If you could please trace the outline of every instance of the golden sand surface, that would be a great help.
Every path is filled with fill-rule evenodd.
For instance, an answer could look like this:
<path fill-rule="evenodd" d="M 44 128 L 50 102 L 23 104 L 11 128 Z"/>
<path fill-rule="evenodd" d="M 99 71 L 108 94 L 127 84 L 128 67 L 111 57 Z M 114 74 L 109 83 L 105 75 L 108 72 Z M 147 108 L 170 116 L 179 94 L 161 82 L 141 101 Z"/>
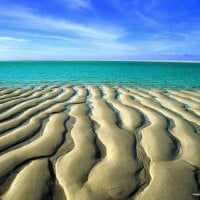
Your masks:
<path fill-rule="evenodd" d="M 31 86 L 24 88 L 0 88 L 0 199 L 5 200 L 112 200 L 189 200 L 200 198 L 200 91 L 172 90 L 166 90 L 101 86 L 51 86 L 43 85 L 37 88 Z"/>

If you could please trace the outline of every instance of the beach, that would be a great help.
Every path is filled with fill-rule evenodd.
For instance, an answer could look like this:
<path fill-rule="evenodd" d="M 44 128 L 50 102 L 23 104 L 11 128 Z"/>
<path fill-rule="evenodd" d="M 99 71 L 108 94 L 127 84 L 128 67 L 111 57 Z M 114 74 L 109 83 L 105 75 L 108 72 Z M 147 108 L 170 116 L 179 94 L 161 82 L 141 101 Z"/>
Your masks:
<path fill-rule="evenodd" d="M 0 199 L 7 200 L 37 200 L 42 199 L 65 200 L 183 200 L 198 199 L 200 192 L 200 126 L 200 93 L 198 89 L 193 90 L 181 89 L 150 89 L 131 87 L 110 86 L 104 85 L 99 86 L 91 85 L 41 85 L 37 87 L 30 86 L 26 87 L 0 87 Z"/>
<path fill-rule="evenodd" d="M 200 0 L 171 1 L 153 0 L 112 0 L 108 1 L 88 0 L 57 0 L 53 1 L 43 0 L 0 0 L 0 200 L 200 200 Z"/>

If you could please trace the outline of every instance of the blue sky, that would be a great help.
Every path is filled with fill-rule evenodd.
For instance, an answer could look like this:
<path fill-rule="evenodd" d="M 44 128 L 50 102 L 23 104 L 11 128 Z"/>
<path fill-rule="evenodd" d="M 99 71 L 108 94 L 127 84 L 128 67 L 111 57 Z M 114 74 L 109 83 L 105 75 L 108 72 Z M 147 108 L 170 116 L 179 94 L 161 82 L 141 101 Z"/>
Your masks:
<path fill-rule="evenodd" d="M 200 0 L 53 0 L 0 0 L 0 60 L 146 60 L 155 60 L 159 59 L 166 60 L 200 60 Z"/>

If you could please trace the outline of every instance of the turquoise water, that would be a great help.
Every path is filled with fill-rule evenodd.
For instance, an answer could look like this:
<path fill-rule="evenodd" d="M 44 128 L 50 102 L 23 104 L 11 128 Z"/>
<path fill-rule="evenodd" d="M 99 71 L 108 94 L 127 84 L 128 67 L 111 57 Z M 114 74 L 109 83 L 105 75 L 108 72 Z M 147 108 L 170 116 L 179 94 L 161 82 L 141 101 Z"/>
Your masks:
<path fill-rule="evenodd" d="M 175 88 L 200 89 L 200 63 L 152 62 L 114 62 L 82 61 L 78 62 L 44 61 L 33 61 L 35 62 L 27 61 L 19 62 L 0 62 L 0 87 L 14 87 L 32 85 L 37 86 L 45 83 L 50 85 L 55 84 L 75 84 L 73 85 L 82 84 L 86 85 L 91 84 L 100 85 L 102 84 L 126 86 L 152 88 Z"/>

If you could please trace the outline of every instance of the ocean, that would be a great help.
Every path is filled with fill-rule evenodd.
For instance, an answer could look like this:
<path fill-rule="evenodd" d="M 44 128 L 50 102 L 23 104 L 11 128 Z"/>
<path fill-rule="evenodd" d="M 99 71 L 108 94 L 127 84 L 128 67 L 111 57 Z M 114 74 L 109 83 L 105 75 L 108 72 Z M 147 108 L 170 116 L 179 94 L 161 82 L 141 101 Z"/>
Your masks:
<path fill-rule="evenodd" d="M 18 61 L 14 62 L 2 61 L 0 64 L 0 87 L 23 87 L 29 85 L 38 86 L 42 84 L 55 85 L 53 84 L 66 85 L 70 84 L 77 85 L 81 84 L 84 85 L 100 85 L 104 84 L 114 86 L 125 86 L 149 88 L 176 89 L 200 89 L 200 63 L 167 62 L 153 62 L 125 61 L 127 62 L 119 61 Z"/>

